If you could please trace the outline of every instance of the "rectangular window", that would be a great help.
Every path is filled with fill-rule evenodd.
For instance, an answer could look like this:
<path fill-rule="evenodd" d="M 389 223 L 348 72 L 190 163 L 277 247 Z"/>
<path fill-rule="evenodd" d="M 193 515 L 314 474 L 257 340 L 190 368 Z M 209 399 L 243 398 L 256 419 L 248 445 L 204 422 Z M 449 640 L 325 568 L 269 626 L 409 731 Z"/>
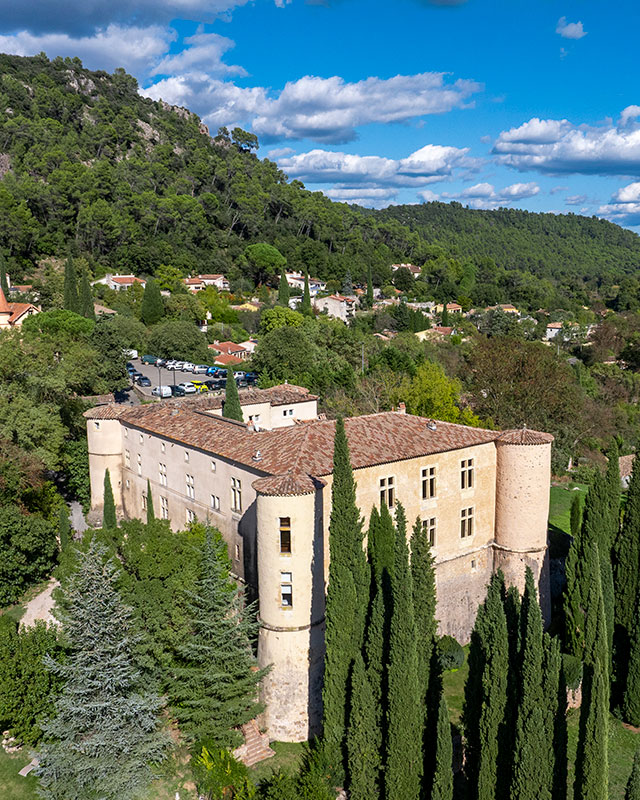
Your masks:
<path fill-rule="evenodd" d="M 100 430 L 100 422 L 96 421 L 94 422 L 94 426 L 96 430 Z"/>
<path fill-rule="evenodd" d="M 192 475 L 186 474 L 185 478 L 186 480 L 186 493 L 189 498 L 194 499 L 195 497 L 194 478 Z"/>
<path fill-rule="evenodd" d="M 166 446 L 165 442 L 161 442 L 161 452 L 164 453 L 166 452 Z"/>
<path fill-rule="evenodd" d="M 196 517 L 195 513 L 194 511 L 190 509 L 186 509 L 186 521 L 187 523 L 191 523 L 195 521 Z"/>
<path fill-rule="evenodd" d="M 281 572 L 281 606 L 284 608 L 292 608 L 293 604 L 292 581 L 292 573 L 288 572 Z"/>
<path fill-rule="evenodd" d="M 125 450 L 125 466 L 130 469 L 130 463 L 131 459 L 130 458 L 130 454 L 129 450 Z"/>
<path fill-rule="evenodd" d="M 422 526 L 427 536 L 430 546 L 434 547 L 436 543 L 436 517 L 433 517 L 422 520 Z"/>
<path fill-rule="evenodd" d="M 280 554 L 291 554 L 292 551 L 291 546 L 291 527 L 290 518 L 279 518 L 280 544 Z"/>
<path fill-rule="evenodd" d="M 169 519 L 168 500 L 165 496 L 160 498 L 161 504 L 161 517 L 164 519 Z"/>
<path fill-rule="evenodd" d="M 461 487 L 463 490 L 473 488 L 474 482 L 474 459 L 472 458 L 461 461 Z"/>
<path fill-rule="evenodd" d="M 145 510 L 147 509 L 147 498 L 146 493 L 143 492 L 141 496 L 142 496 L 142 509 Z"/>
<path fill-rule="evenodd" d="M 474 519 L 474 509 L 472 508 L 461 509 L 461 525 L 460 532 L 461 538 L 468 538 L 472 536 L 474 531 L 473 529 Z"/>
<path fill-rule="evenodd" d="M 189 461 L 190 456 L 189 451 L 185 451 L 184 454 L 184 461 L 188 463 Z"/>
<path fill-rule="evenodd" d="M 142 475 L 142 462 L 141 455 L 139 452 L 137 455 L 137 471 L 138 475 Z"/>
<path fill-rule="evenodd" d="M 212 472 L 216 472 L 216 462 L 212 460 L 211 463 L 211 470 Z"/>
<path fill-rule="evenodd" d="M 422 478 L 422 499 L 433 499 L 436 495 L 436 466 L 422 468 L 421 472 Z"/>
<path fill-rule="evenodd" d="M 240 548 L 239 544 L 236 544 L 235 547 L 235 559 L 236 561 L 240 560 Z"/>
<path fill-rule="evenodd" d="M 211 497 L 211 506 L 212 510 L 219 511 L 220 509 L 220 499 L 219 497 L 212 494 L 210 497 Z"/>
<path fill-rule="evenodd" d="M 159 481 L 161 486 L 167 486 L 167 471 L 166 464 L 159 463 Z"/>
<path fill-rule="evenodd" d="M 395 496 L 394 477 L 380 478 L 380 502 L 381 506 L 385 504 L 390 508 L 393 507 L 395 500 Z"/>
<path fill-rule="evenodd" d="M 477 564 L 476 560 L 472 560 L 471 563 L 471 570 L 472 572 L 476 572 L 477 570 Z"/>
<path fill-rule="evenodd" d="M 128 438 L 128 429 L 126 428 L 124 428 L 124 437 L 127 438 Z"/>
<path fill-rule="evenodd" d="M 142 444 L 144 439 L 143 435 L 141 432 L 139 435 L 139 443 Z"/>
<path fill-rule="evenodd" d="M 293 408 L 289 409 L 284 409 L 283 412 L 283 416 L 285 417 L 289 416 L 293 416 L 294 410 Z"/>
<path fill-rule="evenodd" d="M 242 511 L 242 491 L 241 480 L 237 478 L 231 478 L 231 501 L 232 510 L 236 512 Z"/>

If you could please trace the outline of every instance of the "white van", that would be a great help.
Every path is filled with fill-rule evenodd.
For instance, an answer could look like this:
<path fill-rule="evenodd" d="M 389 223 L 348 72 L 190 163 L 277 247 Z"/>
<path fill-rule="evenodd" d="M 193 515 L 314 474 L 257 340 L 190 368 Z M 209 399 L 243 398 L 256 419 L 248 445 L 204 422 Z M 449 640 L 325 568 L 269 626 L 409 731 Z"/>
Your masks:
<path fill-rule="evenodd" d="M 172 396 L 171 387 L 167 385 L 162 385 L 155 387 L 152 391 L 152 395 L 162 398 L 168 398 Z"/>

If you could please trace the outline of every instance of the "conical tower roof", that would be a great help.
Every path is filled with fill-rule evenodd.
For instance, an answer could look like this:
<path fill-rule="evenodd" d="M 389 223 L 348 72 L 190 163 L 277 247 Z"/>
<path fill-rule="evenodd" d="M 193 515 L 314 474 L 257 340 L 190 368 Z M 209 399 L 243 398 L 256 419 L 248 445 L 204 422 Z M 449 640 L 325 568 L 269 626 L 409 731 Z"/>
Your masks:
<path fill-rule="evenodd" d="M 11 310 L 8 304 L 2 288 L 0 286 L 0 314 L 11 314 Z"/>

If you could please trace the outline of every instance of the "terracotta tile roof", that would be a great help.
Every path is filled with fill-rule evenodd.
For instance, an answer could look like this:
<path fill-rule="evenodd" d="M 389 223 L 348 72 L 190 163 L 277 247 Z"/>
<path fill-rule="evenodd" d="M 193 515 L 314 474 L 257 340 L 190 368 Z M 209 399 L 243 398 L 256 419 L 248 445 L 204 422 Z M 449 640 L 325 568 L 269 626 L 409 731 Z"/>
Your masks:
<path fill-rule="evenodd" d="M 619 457 L 619 462 L 620 478 L 626 478 L 630 476 L 632 472 L 635 455 L 636 454 L 632 454 Z"/>
<path fill-rule="evenodd" d="M 552 329 L 561 329 L 562 327 L 562 323 L 560 322 L 551 322 L 553 323 L 549 323 L 546 327 Z"/>
<path fill-rule="evenodd" d="M 452 335 L 454 328 L 447 326 L 434 326 L 433 331 L 446 336 Z"/>
<path fill-rule="evenodd" d="M 291 384 L 283 384 L 265 389 L 252 388 L 239 390 L 239 397 L 241 405 L 249 405 L 269 402 L 271 406 L 289 405 L 293 403 L 317 400 L 318 396 L 310 394 L 308 389 Z M 222 408 L 225 393 L 218 395 L 202 394 L 176 401 L 182 405 L 201 411 L 218 409 Z"/>
<path fill-rule="evenodd" d="M 201 280 L 218 280 L 225 277 L 223 274 L 203 274 L 198 276 Z"/>
<path fill-rule="evenodd" d="M 548 444 L 554 441 L 554 437 L 550 434 L 533 430 L 524 428 L 505 431 L 497 437 L 497 444 L 503 444 L 530 445 Z"/>
<path fill-rule="evenodd" d="M 121 418 L 126 407 L 114 404 L 110 404 L 106 405 L 102 405 L 89 409 L 82 414 L 86 419 L 95 420 L 102 420 L 117 419 Z"/>
<path fill-rule="evenodd" d="M 318 489 L 326 485 L 325 481 L 303 473 L 296 473 L 288 472 L 282 475 L 260 478 L 252 483 L 252 487 L 260 494 L 274 496 L 300 496 L 314 493 Z"/>
<path fill-rule="evenodd" d="M 245 348 L 240 345 L 230 341 L 224 342 L 216 342 L 212 345 L 208 345 L 210 349 L 214 349 L 221 353 L 230 354 L 241 352 L 245 352 Z"/>
<path fill-rule="evenodd" d="M 13 302 L 8 304 L 11 315 L 9 318 L 9 325 L 13 324 L 32 309 L 35 309 L 36 313 L 39 309 L 31 303 L 17 303 Z"/>
<path fill-rule="evenodd" d="M 9 313 L 11 310 L 4 294 L 2 288 L 0 288 L 0 313 Z"/>
<path fill-rule="evenodd" d="M 114 276 L 110 279 L 115 283 L 123 285 L 129 285 L 137 282 L 143 284 L 147 282 L 135 276 Z"/>
<path fill-rule="evenodd" d="M 242 359 L 231 354 L 223 353 L 217 355 L 215 359 L 215 363 L 223 366 L 228 365 L 237 365 L 242 363 Z"/>

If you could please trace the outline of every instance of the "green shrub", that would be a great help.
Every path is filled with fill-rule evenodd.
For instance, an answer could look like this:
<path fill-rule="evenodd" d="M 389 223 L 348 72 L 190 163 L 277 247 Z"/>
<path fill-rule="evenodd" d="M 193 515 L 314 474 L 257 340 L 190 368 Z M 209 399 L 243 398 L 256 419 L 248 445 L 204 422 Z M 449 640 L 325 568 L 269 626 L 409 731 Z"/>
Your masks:
<path fill-rule="evenodd" d="M 583 665 L 581 660 L 576 656 L 564 653 L 562 656 L 562 672 L 566 686 L 570 690 L 575 691 L 579 687 L 582 680 L 583 672 Z"/>
<path fill-rule="evenodd" d="M 442 670 L 457 670 L 464 664 L 464 650 L 454 637 L 446 635 L 439 639 L 437 643 L 438 657 Z"/>

